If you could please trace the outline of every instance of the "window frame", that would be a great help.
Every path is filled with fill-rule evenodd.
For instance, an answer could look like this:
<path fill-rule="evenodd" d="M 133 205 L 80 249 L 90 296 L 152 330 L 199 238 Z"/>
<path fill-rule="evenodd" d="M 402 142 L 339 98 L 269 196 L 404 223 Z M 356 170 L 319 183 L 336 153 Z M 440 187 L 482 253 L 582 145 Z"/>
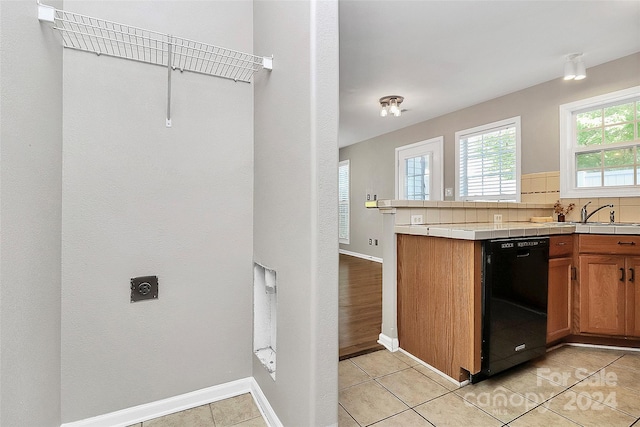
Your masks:
<path fill-rule="evenodd" d="M 432 163 L 430 176 L 434 178 L 431 181 L 430 201 L 442 201 L 444 192 L 444 169 L 443 165 L 444 139 L 443 135 L 429 139 L 395 148 L 395 199 L 400 200 L 404 200 L 400 190 L 401 185 L 400 172 L 400 160 L 404 157 L 401 152 L 412 152 L 414 156 L 422 153 L 429 152 L 433 148 L 434 155 L 431 159 Z"/>
<path fill-rule="evenodd" d="M 481 200 L 502 201 L 511 201 L 520 202 L 521 196 L 521 116 L 513 117 L 455 132 L 455 201 L 477 201 Z M 513 197 L 504 195 L 488 196 L 464 196 L 460 195 L 461 171 L 460 161 L 461 151 L 460 141 L 464 138 L 475 134 L 488 133 L 493 130 L 511 126 L 515 127 L 516 144 L 515 151 L 516 168 L 515 179 L 516 188 Z"/>
<path fill-rule="evenodd" d="M 560 144 L 560 198 L 567 198 L 625 197 L 632 197 L 637 196 L 640 189 L 640 185 L 620 186 L 576 187 L 576 153 L 584 151 L 597 151 L 595 150 L 580 150 L 575 143 L 576 139 L 576 130 L 574 114 L 581 111 L 605 107 L 610 104 L 618 104 L 628 100 L 634 99 L 640 96 L 640 86 L 633 87 L 565 104 L 559 105 L 559 112 L 560 132 L 559 136 Z M 637 141 L 597 146 L 602 150 L 607 148 L 611 149 L 637 145 Z"/>
<path fill-rule="evenodd" d="M 340 244 L 350 244 L 350 185 L 351 181 L 350 160 L 348 159 L 339 162 L 338 167 L 338 206 L 339 210 L 338 221 L 338 235 Z M 346 201 L 340 199 L 340 168 L 346 165 L 347 169 L 347 197 Z M 345 204 L 347 208 L 346 222 L 347 238 L 341 238 L 340 235 L 341 223 L 340 206 Z"/>

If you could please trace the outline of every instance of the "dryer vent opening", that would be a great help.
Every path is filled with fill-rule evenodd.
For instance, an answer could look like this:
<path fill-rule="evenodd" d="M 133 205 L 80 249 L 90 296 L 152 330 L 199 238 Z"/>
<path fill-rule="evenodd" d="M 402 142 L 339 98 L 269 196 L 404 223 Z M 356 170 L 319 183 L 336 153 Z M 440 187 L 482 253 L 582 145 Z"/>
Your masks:
<path fill-rule="evenodd" d="M 274 380 L 276 373 L 276 340 L 277 318 L 277 294 L 276 271 L 258 264 L 254 262 L 254 312 L 253 345 L 254 353 L 258 358 Z"/>

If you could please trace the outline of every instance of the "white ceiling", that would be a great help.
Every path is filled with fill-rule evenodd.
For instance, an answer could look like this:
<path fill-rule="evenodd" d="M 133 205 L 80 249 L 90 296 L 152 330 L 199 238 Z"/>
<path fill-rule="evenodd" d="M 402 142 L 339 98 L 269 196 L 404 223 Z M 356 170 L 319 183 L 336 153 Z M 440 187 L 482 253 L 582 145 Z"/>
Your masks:
<path fill-rule="evenodd" d="M 588 68 L 640 51 L 640 1 L 458 1 L 340 0 L 340 112 L 339 147 L 352 144 L 556 78 L 562 78 L 565 58 L 569 53 L 583 52 L 588 77 Z M 378 99 L 386 95 L 400 95 L 405 97 L 402 117 L 379 117 Z"/>

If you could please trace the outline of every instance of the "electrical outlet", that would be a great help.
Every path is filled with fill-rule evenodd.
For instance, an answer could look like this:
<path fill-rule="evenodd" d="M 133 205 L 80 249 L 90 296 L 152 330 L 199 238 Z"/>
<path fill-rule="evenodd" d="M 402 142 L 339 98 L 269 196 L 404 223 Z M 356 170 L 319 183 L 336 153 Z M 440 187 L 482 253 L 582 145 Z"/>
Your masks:
<path fill-rule="evenodd" d="M 369 194 L 366 195 L 366 200 L 369 201 L 371 200 L 371 195 Z"/>
<path fill-rule="evenodd" d="M 453 188 L 445 188 L 445 196 L 448 197 L 452 197 L 453 195 Z"/>
<path fill-rule="evenodd" d="M 494 214 L 494 223 L 502 223 L 502 214 Z"/>
<path fill-rule="evenodd" d="M 372 245 L 372 239 L 370 239 L 372 238 L 368 239 L 368 244 L 371 245 Z"/>
<path fill-rule="evenodd" d="M 411 224 L 413 225 L 418 224 L 422 224 L 423 222 L 423 215 L 411 215 Z"/>
<path fill-rule="evenodd" d="M 130 301 L 135 302 L 143 300 L 156 299 L 158 298 L 158 276 L 144 276 L 140 277 L 131 278 L 130 283 L 130 288 L 131 292 Z"/>
<path fill-rule="evenodd" d="M 374 245 L 377 246 L 378 246 L 378 239 L 374 239 Z"/>

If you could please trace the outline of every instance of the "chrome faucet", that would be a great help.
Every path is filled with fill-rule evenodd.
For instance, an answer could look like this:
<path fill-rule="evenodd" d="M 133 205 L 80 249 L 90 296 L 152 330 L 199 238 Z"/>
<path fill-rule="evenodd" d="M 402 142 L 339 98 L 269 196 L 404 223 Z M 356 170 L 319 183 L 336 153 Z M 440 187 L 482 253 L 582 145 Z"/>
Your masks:
<path fill-rule="evenodd" d="M 582 223 L 586 223 L 589 218 L 600 210 L 606 208 L 614 208 L 613 204 L 610 204 L 604 205 L 598 208 L 589 214 L 587 214 L 587 206 L 592 202 L 590 201 L 584 205 L 581 209 L 581 221 Z"/>

